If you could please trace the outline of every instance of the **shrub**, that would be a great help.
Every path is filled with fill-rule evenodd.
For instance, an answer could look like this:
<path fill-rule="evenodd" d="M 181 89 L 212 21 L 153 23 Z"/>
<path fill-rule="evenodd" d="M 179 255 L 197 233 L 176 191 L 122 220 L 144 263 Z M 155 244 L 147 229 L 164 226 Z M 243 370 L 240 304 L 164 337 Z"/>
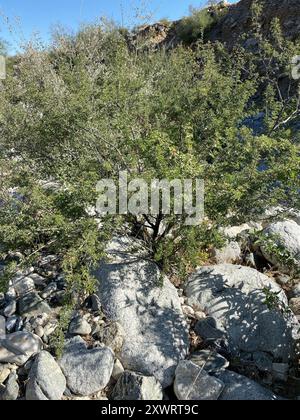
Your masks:
<path fill-rule="evenodd" d="M 275 72 L 269 72 L 262 87 L 258 74 L 262 58 L 271 66 L 275 58 L 282 68 L 286 68 L 297 45 L 287 42 L 282 46 L 278 31 L 274 31 L 272 40 L 261 39 L 260 56 L 238 47 L 229 52 L 220 44 L 205 44 L 201 39 L 193 49 L 180 46 L 168 52 L 130 48 L 118 28 L 110 25 L 84 27 L 76 36 L 60 32 L 55 35 L 50 51 L 29 46 L 9 71 L 7 79 L 0 83 L 0 142 L 1 176 L 0 239 L 3 257 L 10 251 L 21 251 L 24 256 L 21 266 L 27 266 L 46 252 L 58 254 L 69 285 L 70 295 L 88 293 L 93 289 L 92 268 L 104 254 L 105 243 L 116 228 L 125 223 L 146 240 L 156 260 L 167 271 L 182 275 L 206 259 L 206 250 L 214 243 L 219 244 L 218 228 L 223 225 L 245 221 L 269 206 L 284 202 L 299 208 L 299 148 L 292 130 L 285 122 L 295 120 L 299 98 L 296 92 L 287 99 L 278 94 L 278 79 Z M 184 225 L 185 215 L 181 218 L 157 216 L 152 226 L 147 226 L 147 219 L 130 216 L 107 217 L 100 222 L 86 210 L 96 205 L 96 183 L 103 178 L 118 179 L 119 170 L 128 170 L 131 178 L 142 177 L 149 182 L 153 179 L 204 179 L 206 219 L 204 225 L 188 230 Z M 259 137 L 243 123 L 246 119 L 261 112 L 265 115 L 265 130 Z M 55 182 L 56 188 L 45 188 L 45 181 Z M 264 100 L 254 101 L 258 94 Z M 169 240 L 170 231 L 176 238 Z M 260 170 L 263 161 L 266 170 Z"/>

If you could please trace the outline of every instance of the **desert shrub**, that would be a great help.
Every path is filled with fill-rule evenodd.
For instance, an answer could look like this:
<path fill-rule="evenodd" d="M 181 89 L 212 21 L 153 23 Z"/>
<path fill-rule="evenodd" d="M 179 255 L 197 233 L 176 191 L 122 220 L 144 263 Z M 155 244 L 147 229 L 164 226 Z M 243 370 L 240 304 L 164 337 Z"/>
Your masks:
<path fill-rule="evenodd" d="M 280 35 L 275 25 L 271 40 L 260 39 L 261 57 L 238 46 L 230 52 L 220 44 L 207 44 L 200 39 L 193 49 L 180 46 L 168 52 L 128 48 L 128 42 L 116 26 L 106 25 L 84 27 L 76 36 L 60 31 L 54 35 L 51 49 L 40 48 L 31 44 L 17 60 L 0 89 L 0 143 L 1 175 L 0 240 L 3 257 L 10 251 L 20 250 L 24 256 L 23 265 L 30 264 L 44 253 L 54 253 L 60 255 L 61 267 L 68 280 L 70 292 L 89 292 L 93 289 L 92 268 L 103 255 L 105 243 L 116 228 L 127 222 L 130 229 L 145 239 L 156 260 L 166 271 L 184 274 L 205 260 L 208 248 L 222 241 L 217 232 L 220 226 L 245 221 L 272 205 L 283 203 L 299 208 L 299 148 L 292 130 L 284 121 L 298 119 L 297 106 L 299 99 L 295 91 L 287 101 L 276 90 L 277 79 L 275 73 L 265 79 L 262 87 L 259 70 L 262 57 L 269 57 L 270 64 L 274 57 L 287 70 L 291 54 L 298 45 L 280 42 Z M 99 222 L 87 209 L 94 208 L 97 199 L 96 184 L 102 177 L 117 180 L 120 170 L 127 170 L 130 179 L 141 177 L 149 183 L 153 179 L 204 179 L 206 221 L 198 227 L 188 228 L 184 225 L 186 214 L 179 218 L 157 214 L 149 225 L 148 217 L 108 216 Z M 265 130 L 257 136 L 243 121 L 262 112 L 265 116 Z M 45 182 L 55 183 L 55 188 L 45 188 Z M 258 94 L 262 97 L 261 101 L 254 100 Z"/>

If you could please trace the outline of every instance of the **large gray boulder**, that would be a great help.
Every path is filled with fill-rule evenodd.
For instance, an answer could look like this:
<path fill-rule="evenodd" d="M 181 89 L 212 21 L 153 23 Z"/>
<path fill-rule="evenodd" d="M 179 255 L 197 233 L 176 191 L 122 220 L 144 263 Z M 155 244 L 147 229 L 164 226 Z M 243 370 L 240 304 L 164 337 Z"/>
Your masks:
<path fill-rule="evenodd" d="M 299 324 L 294 315 L 284 310 L 287 306 L 287 299 L 284 293 L 277 284 L 268 277 L 251 268 L 227 264 L 223 265 L 208 266 L 198 269 L 188 280 L 185 286 L 186 295 L 197 300 L 209 317 L 210 323 L 206 325 L 199 325 L 198 331 L 207 332 L 208 336 L 203 338 L 221 339 L 225 337 L 229 352 L 236 357 L 242 352 L 248 353 L 263 352 L 273 355 L 273 358 L 283 361 L 287 361 L 294 358 L 295 342 L 298 337 Z M 266 294 L 276 297 L 278 306 L 270 307 L 266 305 Z"/>
<path fill-rule="evenodd" d="M 225 387 L 219 399 L 220 400 L 256 400 L 260 401 L 269 400 L 277 400 L 281 399 L 269 390 L 263 387 L 259 384 L 251 380 L 246 377 L 230 371 L 223 371 L 218 374 L 217 378 L 224 383 Z"/>
<path fill-rule="evenodd" d="M 109 262 L 102 262 L 95 275 L 99 281 L 99 295 L 104 313 L 112 321 L 116 321 L 122 326 L 124 333 L 124 341 L 123 346 L 118 356 L 126 369 L 140 372 L 145 375 L 154 376 L 165 388 L 173 382 L 176 367 L 181 359 L 185 359 L 189 345 L 187 326 L 176 289 L 168 279 L 164 277 L 155 263 L 144 258 L 144 252 L 141 242 L 133 241 L 129 238 L 115 238 L 108 247 Z"/>
<path fill-rule="evenodd" d="M 114 355 L 110 348 L 105 347 L 90 349 L 88 349 L 86 343 L 81 337 L 77 336 L 66 343 L 63 355 L 59 362 L 61 368 L 67 380 L 67 386 L 75 395 L 88 396 L 97 393 L 106 387 L 110 380 L 113 371 L 114 363 Z"/>
<path fill-rule="evenodd" d="M 61 400 L 61 399 L 66 388 L 66 380 L 59 366 L 51 354 L 43 350 L 36 358 L 30 371 L 29 378 L 26 388 L 26 400 Z"/>
<path fill-rule="evenodd" d="M 300 225 L 293 220 L 287 220 L 283 221 L 279 221 L 271 224 L 264 230 L 264 235 L 271 240 L 271 242 L 278 245 L 276 252 L 272 252 L 273 247 L 268 246 L 268 239 L 266 239 L 266 244 L 261 246 L 261 250 L 265 258 L 280 269 L 288 273 L 291 269 L 291 264 L 289 264 L 287 260 L 291 257 L 292 266 L 297 266 L 300 270 Z"/>

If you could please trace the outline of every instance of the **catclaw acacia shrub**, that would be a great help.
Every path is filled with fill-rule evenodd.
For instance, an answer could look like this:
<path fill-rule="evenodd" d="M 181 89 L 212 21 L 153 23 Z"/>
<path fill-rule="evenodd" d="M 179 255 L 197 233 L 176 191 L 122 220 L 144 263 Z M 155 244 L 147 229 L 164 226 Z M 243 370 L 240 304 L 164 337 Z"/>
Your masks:
<path fill-rule="evenodd" d="M 145 239 L 157 262 L 168 272 L 184 274 L 205 260 L 207 251 L 214 244 L 221 246 L 221 239 L 217 233 L 220 226 L 243 222 L 259 213 L 265 208 L 283 202 L 299 208 L 299 146 L 291 129 L 284 121 L 295 121 L 298 98 L 296 94 L 284 99 L 278 93 L 278 79 L 274 72 L 269 71 L 263 85 L 258 75 L 261 61 L 273 64 L 274 58 L 287 69 L 289 53 L 295 50 L 297 45 L 261 39 L 259 53 L 252 53 L 238 47 L 229 52 L 220 44 L 206 44 L 201 40 L 192 48 L 180 46 L 168 52 L 128 46 L 128 40 L 119 29 L 110 25 L 85 27 L 76 35 L 57 33 L 49 50 L 30 46 L 19 56 L 0 89 L 0 142 L 1 176 L 0 239 L 3 258 L 8 251 L 21 251 L 25 258 L 23 265 L 30 264 L 44 253 L 54 253 L 60 255 L 61 267 L 68 280 L 71 295 L 79 291 L 91 292 L 94 280 L 90 277 L 91 268 L 102 257 L 105 243 L 116 227 L 126 222 L 135 233 Z M 161 213 L 149 224 L 146 217 L 119 216 L 103 219 L 99 230 L 98 221 L 85 210 L 96 204 L 96 183 L 103 178 L 118 180 L 120 170 L 127 170 L 131 179 L 141 177 L 149 182 L 153 179 L 205 179 L 205 220 L 202 226 L 189 229 L 184 227 L 184 218 L 165 217 Z M 256 137 L 243 121 L 262 112 L 265 116 L 265 132 Z M 7 192 L 14 187 L 22 199 L 16 202 Z M 45 181 L 55 182 L 60 188 L 46 189 L 42 186 Z M 260 171 L 261 162 L 265 162 L 266 170 Z"/>

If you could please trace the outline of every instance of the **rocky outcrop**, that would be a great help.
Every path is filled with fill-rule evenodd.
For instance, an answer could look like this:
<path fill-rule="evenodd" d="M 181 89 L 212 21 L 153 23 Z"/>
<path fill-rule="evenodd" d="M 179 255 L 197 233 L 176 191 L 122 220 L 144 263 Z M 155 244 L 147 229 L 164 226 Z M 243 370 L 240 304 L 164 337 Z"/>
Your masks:
<path fill-rule="evenodd" d="M 103 309 L 109 320 L 118 322 L 124 330 L 124 343 L 119 355 L 120 360 L 126 369 L 136 371 L 146 375 L 152 375 L 165 387 L 169 386 L 173 381 L 176 368 L 180 360 L 186 357 L 189 344 L 187 328 L 176 289 L 167 278 L 163 278 L 162 274 L 155 263 L 140 256 L 142 245 L 138 242 L 133 242 L 128 239 L 127 243 L 123 240 L 115 239 L 110 245 L 109 250 L 110 262 L 101 264 L 95 275 L 99 281 L 99 295 Z M 130 252 L 133 248 L 137 254 Z"/>
<path fill-rule="evenodd" d="M 248 34 L 251 28 L 251 19 L 252 15 L 251 10 L 254 0 L 242 0 L 237 3 L 229 6 L 227 14 L 214 25 L 208 34 L 208 39 L 212 41 L 221 41 L 231 46 L 238 41 L 242 34 Z M 270 29 L 273 19 L 278 18 L 280 22 L 285 37 L 291 39 L 298 37 L 300 28 L 300 15 L 299 0 L 264 0 L 260 2 L 263 6 L 263 13 L 261 25 L 262 31 L 266 34 L 270 33 Z"/>

